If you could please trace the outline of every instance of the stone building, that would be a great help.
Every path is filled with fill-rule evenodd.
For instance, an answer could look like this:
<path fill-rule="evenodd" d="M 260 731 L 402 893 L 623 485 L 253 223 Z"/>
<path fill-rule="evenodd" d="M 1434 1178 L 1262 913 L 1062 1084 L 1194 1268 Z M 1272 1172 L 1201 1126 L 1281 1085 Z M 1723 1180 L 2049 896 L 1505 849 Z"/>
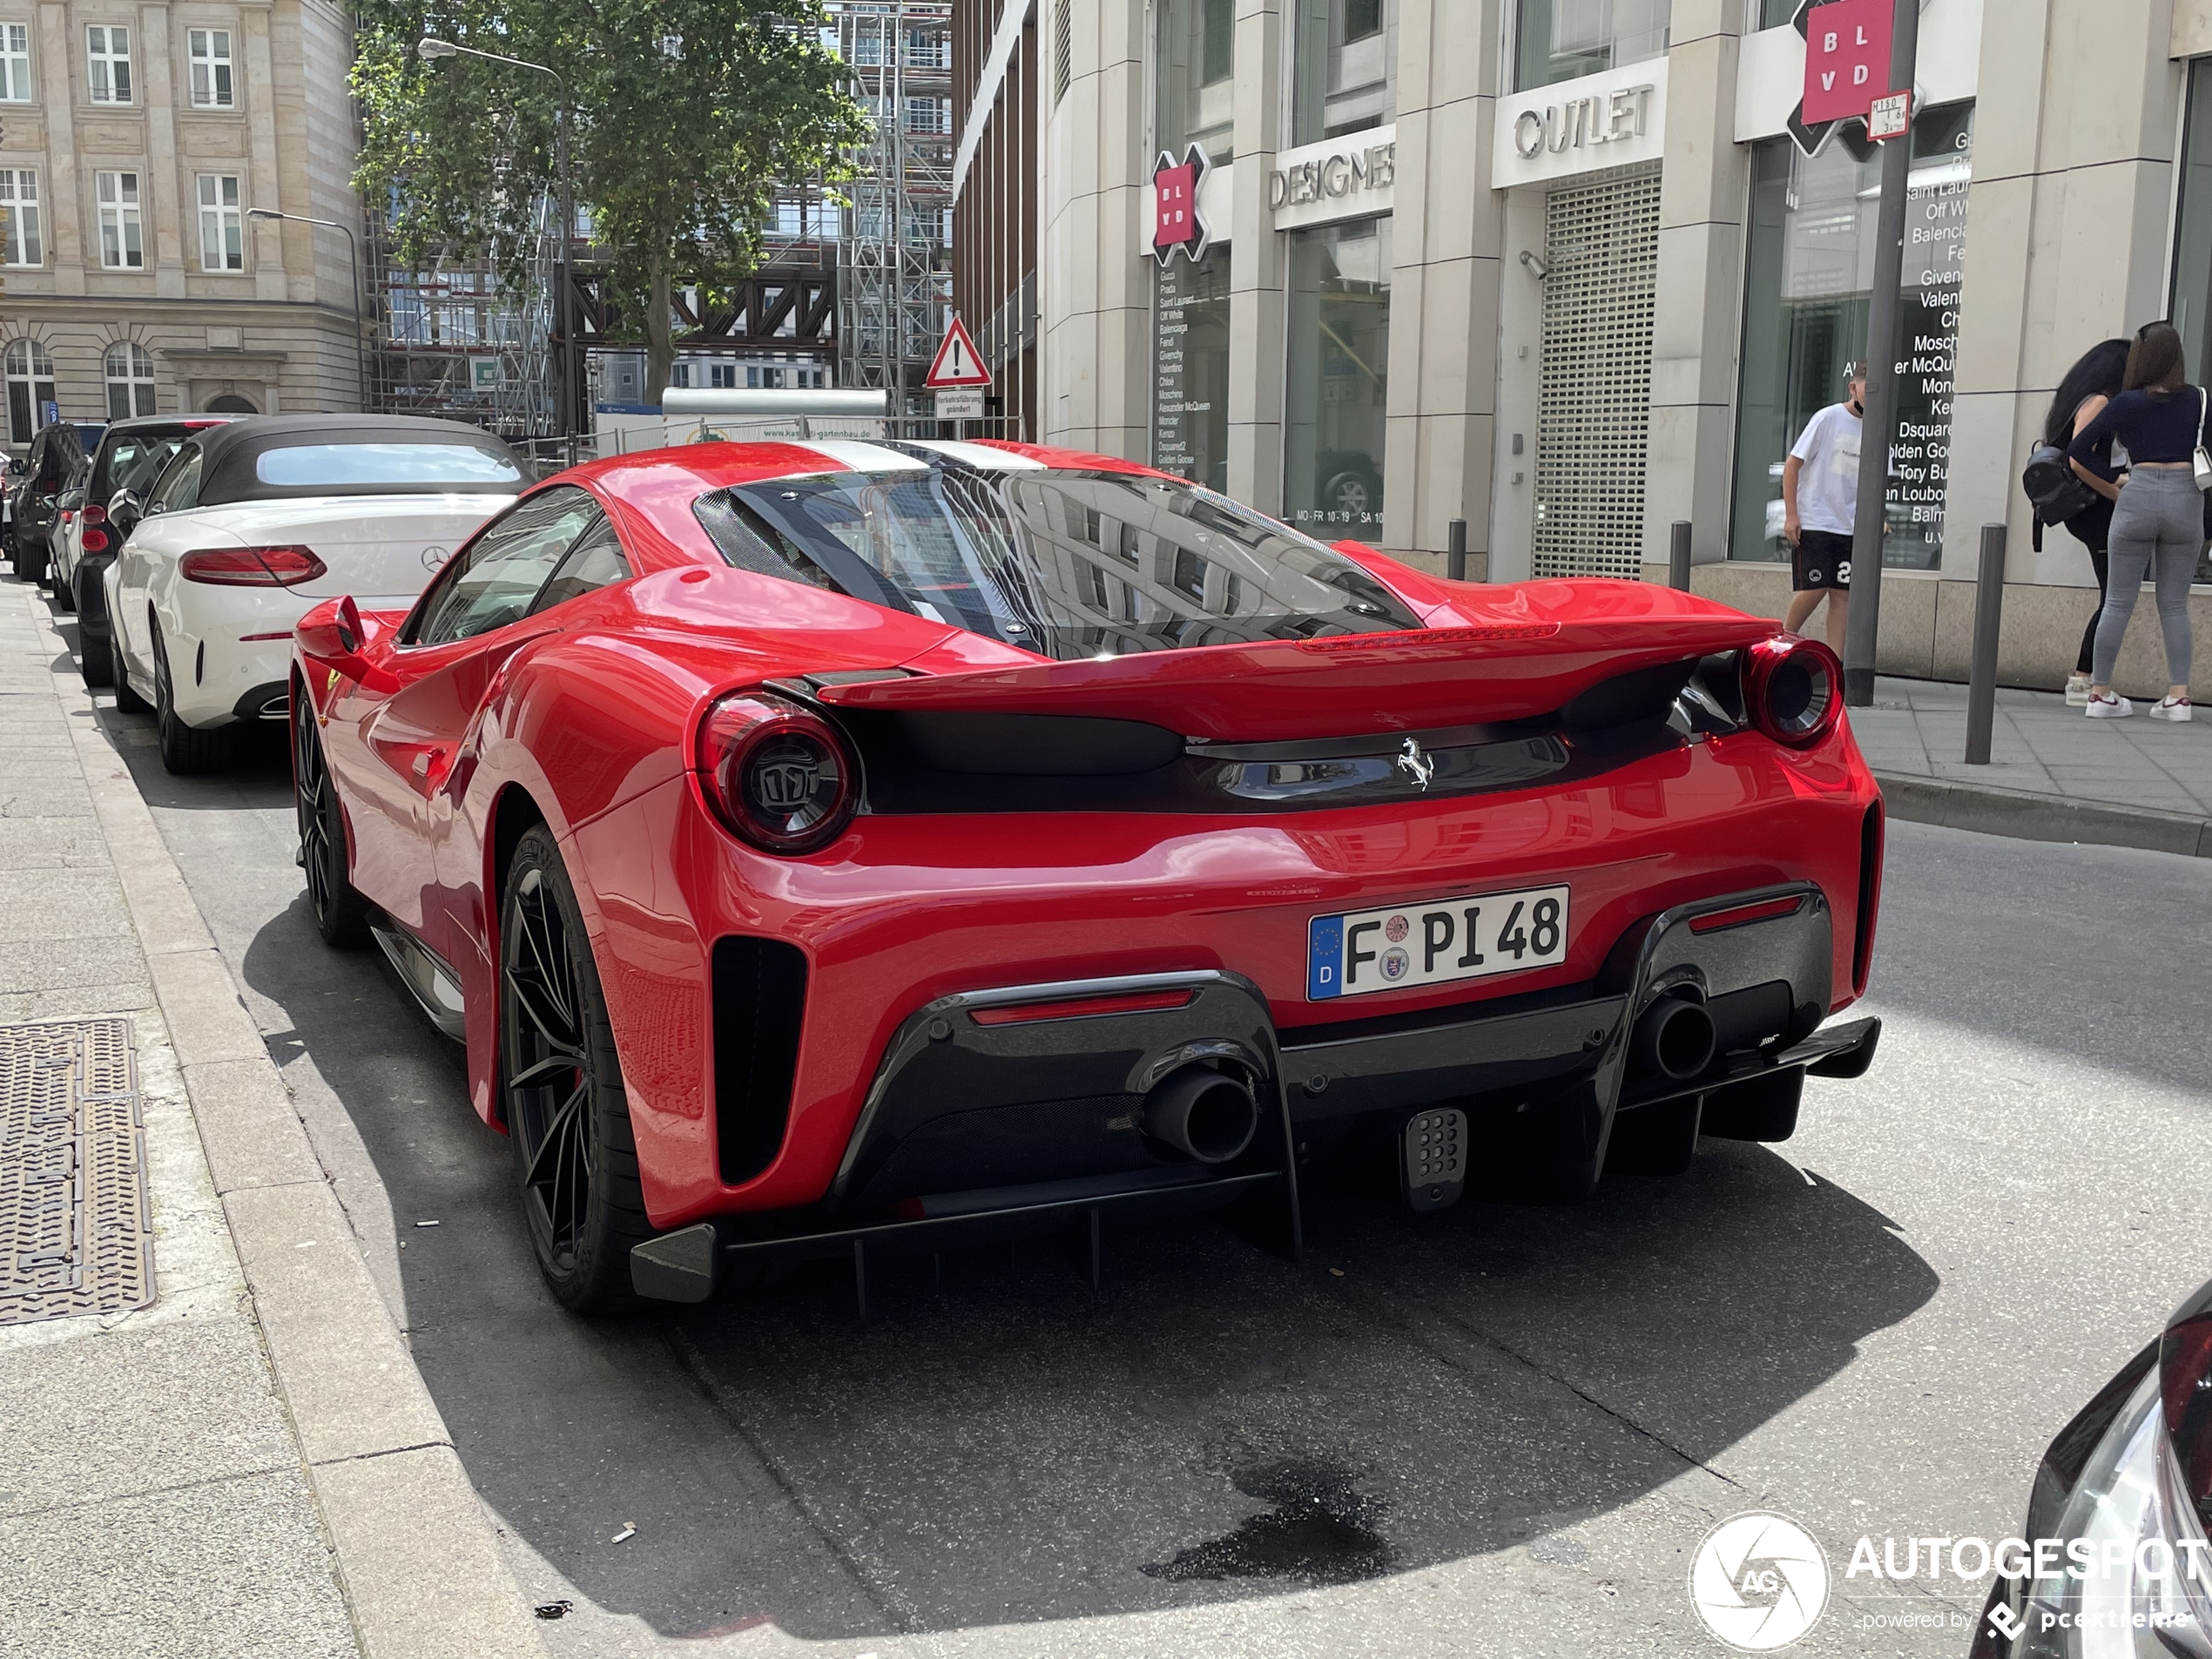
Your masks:
<path fill-rule="evenodd" d="M 1663 577 L 1671 523 L 1690 524 L 1698 589 L 1771 617 L 1787 602 L 1778 481 L 1789 444 L 1865 349 L 1879 158 L 1859 127 L 1791 132 L 1805 80 L 1804 0 L 1055 0 L 1038 7 L 1042 435 L 1171 468 L 1329 536 L 1352 536 L 1435 567 L 1454 517 L 1467 521 L 1472 575 Z M 2096 600 L 2087 555 L 2061 530 L 2033 551 L 2018 475 L 2060 375 L 2089 345 L 2170 314 L 2189 344 L 2193 379 L 2212 378 L 2212 0 L 1924 0 L 1905 280 L 1902 395 L 1885 546 L 1881 662 L 1893 672 L 1965 677 L 1980 526 L 2006 523 L 2011 547 L 2001 671 L 2013 684 L 2057 685 Z M 2135 628 L 2121 676 L 2134 689 L 2164 681 L 2154 627 Z M 2212 560 L 2193 599 L 2200 638 L 2212 638 Z M 2199 695 L 2212 696 L 2212 650 L 2198 652 Z"/>
<path fill-rule="evenodd" d="M 324 0 L 222 0 L 172 5 L 103 0 L 0 0 L 0 373 L 5 379 L 9 447 L 18 454 L 53 412 L 79 421 L 178 411 L 308 412 L 360 408 L 354 242 L 332 230 L 248 217 L 257 207 L 358 226 L 361 211 L 349 181 L 360 139 L 346 78 L 353 48 L 350 15 Z"/>

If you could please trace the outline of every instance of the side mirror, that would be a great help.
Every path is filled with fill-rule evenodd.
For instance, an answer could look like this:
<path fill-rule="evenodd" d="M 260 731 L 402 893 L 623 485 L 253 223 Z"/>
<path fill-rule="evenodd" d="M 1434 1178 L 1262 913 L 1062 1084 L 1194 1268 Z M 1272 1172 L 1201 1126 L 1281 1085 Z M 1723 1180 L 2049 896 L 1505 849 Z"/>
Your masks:
<path fill-rule="evenodd" d="M 297 625 L 294 637 L 303 655 L 312 662 L 376 692 L 395 690 L 399 681 L 388 671 L 362 654 L 369 640 L 354 597 L 347 596 L 314 608 Z"/>
<path fill-rule="evenodd" d="M 114 528 L 116 537 L 119 541 L 127 537 L 131 531 L 144 516 L 144 509 L 137 496 L 130 489 L 119 489 L 111 498 L 105 509 L 109 522 Z"/>

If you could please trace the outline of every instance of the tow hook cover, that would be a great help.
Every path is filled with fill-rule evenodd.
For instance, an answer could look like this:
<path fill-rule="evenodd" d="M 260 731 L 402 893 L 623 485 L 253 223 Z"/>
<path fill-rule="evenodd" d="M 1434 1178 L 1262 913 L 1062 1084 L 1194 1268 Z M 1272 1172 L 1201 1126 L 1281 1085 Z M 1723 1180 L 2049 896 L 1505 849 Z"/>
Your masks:
<path fill-rule="evenodd" d="M 1419 1213 L 1443 1209 L 1459 1201 L 1464 1190 L 1468 1131 L 1466 1113 L 1455 1109 L 1425 1110 L 1408 1120 L 1402 1132 L 1400 1168 L 1401 1190 L 1409 1207 Z"/>

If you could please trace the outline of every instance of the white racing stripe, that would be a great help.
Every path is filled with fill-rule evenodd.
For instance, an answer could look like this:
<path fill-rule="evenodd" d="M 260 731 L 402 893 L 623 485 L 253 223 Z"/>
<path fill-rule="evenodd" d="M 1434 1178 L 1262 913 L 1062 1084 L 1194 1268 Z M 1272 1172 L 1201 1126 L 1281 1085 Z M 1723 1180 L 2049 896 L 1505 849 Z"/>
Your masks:
<path fill-rule="evenodd" d="M 912 447 L 944 455 L 948 460 L 980 469 L 1002 470 L 1022 469 L 1046 469 L 1045 462 L 976 442 L 956 441 L 913 440 Z"/>

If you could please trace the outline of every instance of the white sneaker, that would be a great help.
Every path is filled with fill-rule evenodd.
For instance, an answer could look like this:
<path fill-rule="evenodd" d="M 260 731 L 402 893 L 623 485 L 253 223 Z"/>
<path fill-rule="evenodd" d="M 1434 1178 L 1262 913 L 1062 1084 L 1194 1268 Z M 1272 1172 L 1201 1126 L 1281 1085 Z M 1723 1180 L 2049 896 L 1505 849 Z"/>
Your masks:
<path fill-rule="evenodd" d="M 2091 681 L 2087 674 L 2075 673 L 2068 678 L 2065 688 L 2065 702 L 2069 706 L 2081 707 L 2088 703 Z"/>
<path fill-rule="evenodd" d="M 2132 704 L 2126 697 L 2108 692 L 2100 696 L 2093 694 L 2087 698 L 2084 711 L 2086 717 L 2093 718 L 2117 718 L 2130 717 L 2134 711 Z"/>
<path fill-rule="evenodd" d="M 2179 722 L 2189 722 L 2192 718 L 2192 703 L 2186 698 L 2168 697 L 2151 707 L 2148 711 L 2151 718 Z"/>

